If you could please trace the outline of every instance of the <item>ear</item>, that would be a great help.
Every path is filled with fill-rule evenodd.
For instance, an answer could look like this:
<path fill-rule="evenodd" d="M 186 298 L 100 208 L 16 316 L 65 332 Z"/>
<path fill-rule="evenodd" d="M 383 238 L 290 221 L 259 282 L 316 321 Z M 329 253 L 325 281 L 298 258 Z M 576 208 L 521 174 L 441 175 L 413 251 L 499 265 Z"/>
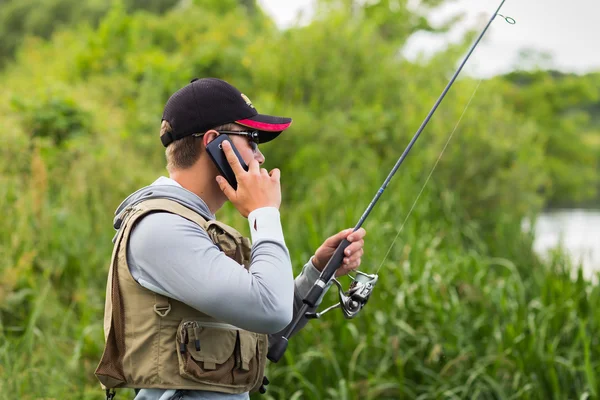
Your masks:
<path fill-rule="evenodd" d="M 214 140 L 219 134 L 216 130 L 208 130 L 203 136 L 203 143 L 206 148 L 207 144 Z"/>

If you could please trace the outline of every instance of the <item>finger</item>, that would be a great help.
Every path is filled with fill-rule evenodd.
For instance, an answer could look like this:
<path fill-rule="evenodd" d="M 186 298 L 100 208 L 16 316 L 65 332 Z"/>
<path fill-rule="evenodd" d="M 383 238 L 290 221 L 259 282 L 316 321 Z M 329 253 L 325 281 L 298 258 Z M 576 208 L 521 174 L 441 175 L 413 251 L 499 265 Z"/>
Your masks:
<path fill-rule="evenodd" d="M 335 235 L 331 236 L 324 241 L 323 246 L 334 248 L 337 248 L 346 237 L 351 233 L 353 229 L 349 228 L 339 232 Z"/>
<path fill-rule="evenodd" d="M 362 247 L 352 248 L 349 246 L 344 253 L 345 256 L 348 257 L 354 257 L 358 254 L 360 256 L 364 253 L 364 249 Z"/>
<path fill-rule="evenodd" d="M 266 170 L 268 169 L 262 168 L 260 170 L 261 175 L 265 176 L 269 176 L 269 172 Z"/>
<path fill-rule="evenodd" d="M 243 174 L 245 172 L 233 150 L 229 141 L 225 140 L 222 143 L 222 148 L 227 159 L 233 171 L 236 176 Z"/>
<path fill-rule="evenodd" d="M 236 192 L 228 182 L 226 179 L 221 176 L 217 176 L 216 179 L 220 188 L 227 198 L 231 200 L 235 198 L 236 196 Z"/>
<path fill-rule="evenodd" d="M 342 266 L 336 270 L 336 277 L 338 277 L 346 275 L 350 272 L 345 264 L 342 264 Z"/>
<path fill-rule="evenodd" d="M 342 264 L 342 266 L 336 270 L 336 277 L 338 277 L 346 275 L 350 272 L 357 270 L 360 265 L 360 260 L 356 261 L 358 262 L 352 262 L 348 264 Z"/>
<path fill-rule="evenodd" d="M 366 234 L 366 230 L 364 228 L 360 228 L 355 232 L 348 236 L 348 240 L 351 242 L 357 241 L 362 239 L 364 238 Z"/>
<path fill-rule="evenodd" d="M 280 181 L 280 171 L 278 168 L 274 168 L 276 169 L 271 170 L 269 174 L 273 180 Z"/>
<path fill-rule="evenodd" d="M 355 253 L 362 249 L 364 246 L 364 240 L 361 239 L 361 240 L 357 242 L 353 242 L 345 249 L 344 253 L 346 256 L 350 256 L 350 255 Z"/>
<path fill-rule="evenodd" d="M 352 233 L 353 229 L 354 228 L 349 228 L 343 230 L 332 236 L 331 236 L 325 240 L 329 243 L 327 244 L 332 244 L 337 245 L 351 233 Z"/>
<path fill-rule="evenodd" d="M 344 270 L 351 271 L 358 269 L 361 263 L 361 258 L 359 258 L 356 260 L 349 260 L 348 258 L 344 258 L 345 262 L 341 265 Z"/>
<path fill-rule="evenodd" d="M 351 254 L 353 255 L 347 257 L 345 257 L 349 259 L 349 262 L 354 262 L 359 259 L 361 258 L 364 253 L 364 251 L 363 249 L 359 249 L 359 250 Z"/>
<path fill-rule="evenodd" d="M 259 168 L 259 164 L 257 160 L 253 159 L 252 159 L 249 164 L 249 168 L 248 172 L 260 174 Z"/>

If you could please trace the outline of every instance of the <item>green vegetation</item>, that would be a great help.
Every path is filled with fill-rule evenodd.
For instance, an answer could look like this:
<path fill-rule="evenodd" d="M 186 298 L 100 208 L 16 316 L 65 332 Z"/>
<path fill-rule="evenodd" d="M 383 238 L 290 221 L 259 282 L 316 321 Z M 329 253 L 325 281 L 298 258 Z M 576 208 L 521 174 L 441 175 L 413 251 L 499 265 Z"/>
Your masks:
<path fill-rule="evenodd" d="M 426 20 L 399 3 L 384 1 L 349 8 L 349 1 L 321 1 L 318 18 L 308 26 L 281 31 L 248 1 L 184 1 L 169 11 L 132 9 L 129 4 L 156 4 L 160 2 L 120 2 L 97 14 L 98 24 L 68 24 L 48 40 L 28 36 L 1 73 L 0 114 L 4 125 L 0 159 L 0 206 L 5 210 L 0 231 L 0 398 L 101 399 L 103 394 L 93 374 L 103 346 L 102 315 L 112 234 L 112 213 L 125 195 L 165 174 L 163 149 L 158 138 L 161 111 L 169 95 L 194 77 L 215 76 L 228 80 L 248 94 L 260 111 L 292 116 L 295 124 L 279 140 L 264 145 L 268 168 L 282 169 L 284 232 L 297 271 L 326 236 L 354 225 L 433 103 L 471 38 L 417 65 L 398 57 L 398 50 L 415 30 L 431 29 Z M 534 399 L 597 398 L 600 392 L 599 288 L 579 276 L 571 278 L 574 267 L 559 253 L 543 264 L 532 252 L 532 234 L 522 231 L 521 223 L 549 205 L 598 201 L 598 164 L 600 157 L 600 75 L 576 76 L 535 70 L 484 80 L 414 210 L 386 259 L 387 251 L 478 83 L 464 76 L 457 82 L 365 225 L 369 235 L 362 270 L 381 273 L 380 282 L 362 315 L 348 322 L 338 313 L 313 322 L 291 342 L 284 361 L 269 367 L 270 388 L 266 399 Z M 229 204 L 218 217 L 247 233 L 246 223 Z M 0 4 L 0 18 L 9 7 L 34 6 L 34 2 L 8 1 Z M 105 2 L 72 2 L 83 10 L 103 6 Z M 16 28 L 10 32 L 22 38 L 23 31 Z M 37 3 L 50 7 L 59 0 Z M 126 390 L 118 398 L 133 397 Z M 330 292 L 326 304 L 336 299 Z M 433 8 L 442 1 L 428 1 Z"/>
<path fill-rule="evenodd" d="M 600 127 L 600 72 L 581 77 L 573 74 L 565 74 L 555 71 L 536 71 L 527 73 L 519 72 L 509 74 L 504 78 L 512 84 L 505 93 L 515 111 L 524 115 L 535 115 L 538 126 L 544 132 L 546 164 L 550 179 L 544 189 L 548 204 L 554 206 L 575 205 L 598 199 L 598 131 Z"/>

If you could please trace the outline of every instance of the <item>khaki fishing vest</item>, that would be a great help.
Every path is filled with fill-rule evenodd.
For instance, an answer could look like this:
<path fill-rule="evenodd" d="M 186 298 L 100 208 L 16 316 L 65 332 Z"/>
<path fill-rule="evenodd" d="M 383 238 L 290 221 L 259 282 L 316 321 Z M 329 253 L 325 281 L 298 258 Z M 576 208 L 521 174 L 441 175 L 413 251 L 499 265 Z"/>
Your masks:
<path fill-rule="evenodd" d="M 179 215 L 201 226 L 208 234 L 212 240 L 226 255 L 248 268 L 250 255 L 250 242 L 234 229 L 218 221 L 207 221 L 197 213 L 173 201 L 165 199 L 152 199 L 140 203 L 126 210 L 114 244 L 107 285 L 104 324 L 106 342 L 103 354 L 95 373 L 104 388 L 147 388 L 201 390 L 228 393 L 254 392 L 261 386 L 267 354 L 267 335 L 246 331 L 223 323 L 189 306 L 146 289 L 137 283 L 130 274 L 127 259 L 127 245 L 132 229 L 144 216 L 154 212 L 167 212 Z"/>

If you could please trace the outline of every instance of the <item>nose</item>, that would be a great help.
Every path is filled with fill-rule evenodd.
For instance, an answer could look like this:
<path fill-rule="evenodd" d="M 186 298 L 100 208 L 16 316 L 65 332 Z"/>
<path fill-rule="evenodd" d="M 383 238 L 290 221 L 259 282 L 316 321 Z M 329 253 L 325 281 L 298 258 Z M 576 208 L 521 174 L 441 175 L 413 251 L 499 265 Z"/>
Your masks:
<path fill-rule="evenodd" d="M 254 155 L 255 160 L 261 165 L 265 162 L 265 158 L 261 151 L 257 147 L 257 150 L 255 154 Z"/>

